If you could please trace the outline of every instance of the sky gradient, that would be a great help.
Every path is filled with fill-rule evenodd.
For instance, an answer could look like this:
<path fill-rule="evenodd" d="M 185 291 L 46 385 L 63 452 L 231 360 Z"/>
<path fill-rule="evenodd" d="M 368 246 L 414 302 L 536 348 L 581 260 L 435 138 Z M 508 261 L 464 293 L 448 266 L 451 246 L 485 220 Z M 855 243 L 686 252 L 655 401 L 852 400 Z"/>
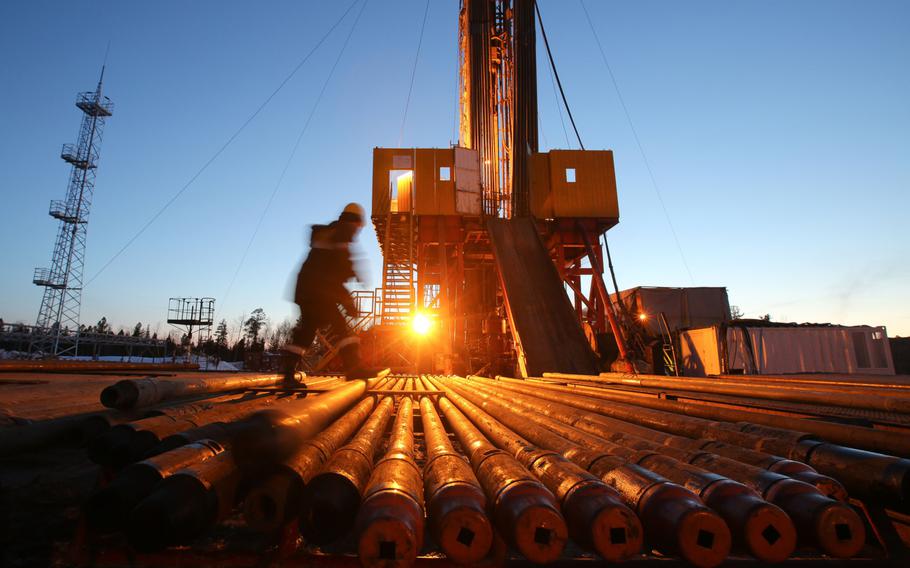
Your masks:
<path fill-rule="evenodd" d="M 371 148 L 397 145 L 425 1 L 368 2 L 340 59 L 338 55 L 360 9 L 360 3 L 237 138 L 123 254 L 97 272 L 172 198 L 265 100 L 344 12 L 350 2 L 108 2 L 3 2 L 0 6 L 0 204 L 0 316 L 6 321 L 35 321 L 42 290 L 30 283 L 33 267 L 49 266 L 56 224 L 46 213 L 49 200 L 64 198 L 68 169 L 59 156 L 60 144 L 75 141 L 81 114 L 73 105 L 76 92 L 93 89 L 108 44 L 105 90 L 116 106 L 105 132 L 88 235 L 82 322 L 93 324 L 104 314 L 117 328 L 141 321 L 162 332 L 169 296 L 214 296 L 218 315 L 234 326 L 239 316 L 261 306 L 275 323 L 293 314 L 288 287 L 304 252 L 306 226 L 332 220 L 348 200 L 370 204 Z M 897 1 L 586 2 L 679 240 L 684 262 L 579 1 L 539 1 L 560 75 L 586 148 L 615 150 L 621 220 L 608 234 L 620 285 L 727 286 L 731 301 L 752 318 L 768 313 L 776 320 L 886 325 L 890 335 L 910 335 L 910 248 L 907 225 L 910 192 L 910 3 Z M 402 146 L 445 147 L 455 141 L 457 0 L 431 0 Z M 541 43 L 538 55 L 541 149 L 578 147 L 564 132 Z M 373 285 L 380 284 L 381 259 L 371 227 L 360 240 Z M 231 288 L 230 282 L 284 168 L 290 164 Z M 311 113 L 312 117 L 292 160 L 288 158 Z"/>

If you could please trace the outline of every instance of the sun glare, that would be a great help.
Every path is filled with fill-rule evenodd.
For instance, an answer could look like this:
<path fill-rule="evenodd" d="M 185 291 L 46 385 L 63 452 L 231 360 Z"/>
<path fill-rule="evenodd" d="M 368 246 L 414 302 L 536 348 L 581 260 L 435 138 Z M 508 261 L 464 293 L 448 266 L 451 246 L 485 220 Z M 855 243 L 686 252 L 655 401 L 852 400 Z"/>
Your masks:
<path fill-rule="evenodd" d="M 432 322 L 424 313 L 418 313 L 413 317 L 412 324 L 412 330 L 419 335 L 426 335 L 430 330 L 432 326 Z"/>

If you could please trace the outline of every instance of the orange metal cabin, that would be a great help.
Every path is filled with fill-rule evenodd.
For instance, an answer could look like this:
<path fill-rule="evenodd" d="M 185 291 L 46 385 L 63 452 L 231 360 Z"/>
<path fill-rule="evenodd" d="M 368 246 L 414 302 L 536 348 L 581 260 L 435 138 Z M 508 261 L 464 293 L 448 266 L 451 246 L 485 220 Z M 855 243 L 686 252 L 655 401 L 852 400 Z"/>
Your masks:
<path fill-rule="evenodd" d="M 484 197 L 478 153 L 465 147 L 440 148 L 374 148 L 372 218 L 384 259 L 379 324 L 371 334 L 385 339 L 373 343 L 391 346 L 373 354 L 377 359 L 391 357 L 393 367 L 430 372 L 479 372 L 484 365 L 508 371 L 513 354 L 502 296 L 485 225 Z M 612 151 L 557 150 L 532 155 L 531 212 L 559 272 L 574 293 L 577 312 L 593 333 L 606 331 L 603 303 L 595 297 L 594 286 L 589 294 L 581 292 L 581 276 L 601 272 L 581 264 L 590 249 L 602 266 L 599 237 L 619 220 Z M 417 337 L 409 328 L 416 313 L 434 322 L 428 337 Z"/>

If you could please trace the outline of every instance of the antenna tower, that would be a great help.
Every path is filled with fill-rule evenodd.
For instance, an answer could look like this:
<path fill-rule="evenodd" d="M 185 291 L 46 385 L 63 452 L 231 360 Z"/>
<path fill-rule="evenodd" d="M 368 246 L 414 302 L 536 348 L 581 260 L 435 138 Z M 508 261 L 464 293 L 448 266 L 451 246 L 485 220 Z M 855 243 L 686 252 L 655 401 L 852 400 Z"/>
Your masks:
<path fill-rule="evenodd" d="M 93 194 L 103 128 L 106 118 L 112 115 L 113 103 L 102 92 L 103 68 L 95 91 L 79 93 L 75 105 L 84 113 L 77 143 L 62 145 L 61 158 L 72 166 L 65 200 L 51 200 L 48 214 L 58 220 L 59 224 L 50 268 L 35 268 L 33 283 L 45 288 L 36 323 L 39 331 L 30 348 L 32 352 L 53 356 L 77 352 L 87 226 Z"/>

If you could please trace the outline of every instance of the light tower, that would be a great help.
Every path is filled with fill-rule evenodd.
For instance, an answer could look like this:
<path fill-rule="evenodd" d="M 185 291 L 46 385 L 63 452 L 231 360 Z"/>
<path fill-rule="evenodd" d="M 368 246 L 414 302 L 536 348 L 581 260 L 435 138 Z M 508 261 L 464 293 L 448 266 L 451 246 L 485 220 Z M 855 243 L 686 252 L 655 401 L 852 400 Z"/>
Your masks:
<path fill-rule="evenodd" d="M 60 157 L 72 166 L 65 200 L 51 200 L 49 214 L 59 222 L 50 268 L 35 268 L 33 283 L 45 288 L 36 323 L 39 330 L 31 345 L 30 351 L 47 355 L 59 355 L 77 351 L 87 225 L 92 200 L 104 122 L 112 113 L 113 104 L 102 92 L 103 68 L 95 91 L 79 93 L 75 104 L 84 113 L 77 144 L 64 144 Z"/>

